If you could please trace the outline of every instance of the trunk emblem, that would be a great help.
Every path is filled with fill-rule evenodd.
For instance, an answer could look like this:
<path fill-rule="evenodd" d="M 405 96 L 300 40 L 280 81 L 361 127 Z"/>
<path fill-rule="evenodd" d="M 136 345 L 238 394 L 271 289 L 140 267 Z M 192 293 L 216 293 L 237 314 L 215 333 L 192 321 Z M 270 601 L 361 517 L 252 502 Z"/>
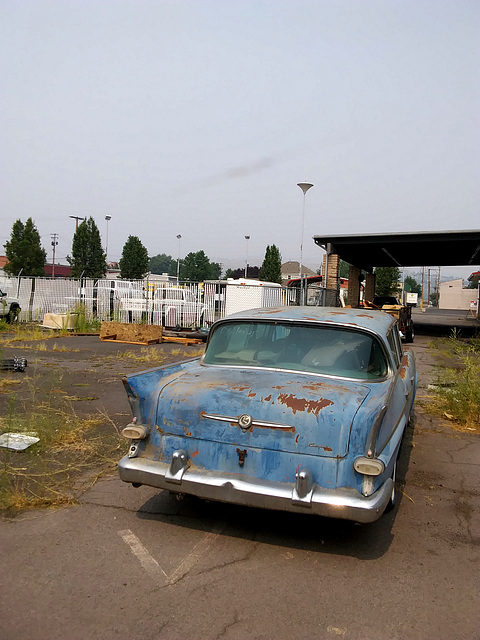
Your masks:
<path fill-rule="evenodd" d="M 252 423 L 252 418 L 251 416 L 247 414 L 242 414 L 238 419 L 238 423 L 241 429 L 245 431 L 249 429 L 251 427 Z"/>

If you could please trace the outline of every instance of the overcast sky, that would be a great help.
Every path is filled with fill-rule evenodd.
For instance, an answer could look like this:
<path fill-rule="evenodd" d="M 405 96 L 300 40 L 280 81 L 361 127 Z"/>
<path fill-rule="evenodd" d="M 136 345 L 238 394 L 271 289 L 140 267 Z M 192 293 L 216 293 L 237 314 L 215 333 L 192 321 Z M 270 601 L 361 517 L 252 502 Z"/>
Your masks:
<path fill-rule="evenodd" d="M 166 253 L 174 257 L 202 249 L 225 268 L 244 265 L 248 246 L 248 263 L 261 265 L 267 244 L 277 244 L 284 261 L 300 259 L 303 196 L 297 181 L 314 183 L 305 200 L 304 263 L 316 270 L 323 254 L 312 242 L 312 235 L 480 229 L 480 136 L 479 119 L 480 1 L 468 0 L 0 0 L 0 46 L 2 69 L 0 76 L 0 254 L 15 220 L 33 217 L 51 261 L 50 233 L 58 233 L 57 258 L 63 263 L 70 250 L 76 222 L 68 216 L 94 216 L 105 245 L 108 214 L 108 260 L 118 260 L 128 235 L 137 235 L 151 254 Z"/>

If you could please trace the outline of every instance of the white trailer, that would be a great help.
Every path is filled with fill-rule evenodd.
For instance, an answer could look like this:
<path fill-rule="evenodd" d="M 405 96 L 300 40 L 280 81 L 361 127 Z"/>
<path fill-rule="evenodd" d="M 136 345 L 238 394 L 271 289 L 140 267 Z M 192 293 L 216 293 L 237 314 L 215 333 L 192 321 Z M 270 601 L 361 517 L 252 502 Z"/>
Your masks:
<path fill-rule="evenodd" d="M 285 304 L 285 293 L 280 284 L 249 279 L 232 279 L 228 278 L 225 291 L 225 315 L 229 315 L 237 312 L 251 309 L 278 306 Z"/>

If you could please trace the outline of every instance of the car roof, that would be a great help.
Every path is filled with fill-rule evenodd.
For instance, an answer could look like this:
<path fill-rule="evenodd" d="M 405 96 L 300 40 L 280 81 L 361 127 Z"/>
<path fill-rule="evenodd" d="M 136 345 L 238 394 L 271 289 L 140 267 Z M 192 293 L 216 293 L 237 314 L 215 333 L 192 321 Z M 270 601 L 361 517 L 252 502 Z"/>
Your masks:
<path fill-rule="evenodd" d="M 327 323 L 340 326 L 348 326 L 367 329 L 384 336 L 396 319 L 392 316 L 379 310 L 361 309 L 355 309 L 339 307 L 303 306 L 277 307 L 261 308 L 238 312 L 225 317 L 223 321 L 233 320 L 278 321 L 316 323 Z"/>

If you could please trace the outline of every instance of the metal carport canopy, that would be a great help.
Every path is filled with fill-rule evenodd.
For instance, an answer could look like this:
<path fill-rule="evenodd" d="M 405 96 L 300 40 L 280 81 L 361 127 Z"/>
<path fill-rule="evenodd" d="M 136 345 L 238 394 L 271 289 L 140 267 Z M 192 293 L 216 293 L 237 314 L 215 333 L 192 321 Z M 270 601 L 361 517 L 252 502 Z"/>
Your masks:
<path fill-rule="evenodd" d="M 347 235 L 313 236 L 314 242 L 331 253 L 338 254 L 341 259 L 355 266 L 370 272 L 376 267 L 398 266 L 402 267 L 443 266 L 467 266 L 480 262 L 480 230 L 463 231 L 419 232 L 407 233 Z"/>

